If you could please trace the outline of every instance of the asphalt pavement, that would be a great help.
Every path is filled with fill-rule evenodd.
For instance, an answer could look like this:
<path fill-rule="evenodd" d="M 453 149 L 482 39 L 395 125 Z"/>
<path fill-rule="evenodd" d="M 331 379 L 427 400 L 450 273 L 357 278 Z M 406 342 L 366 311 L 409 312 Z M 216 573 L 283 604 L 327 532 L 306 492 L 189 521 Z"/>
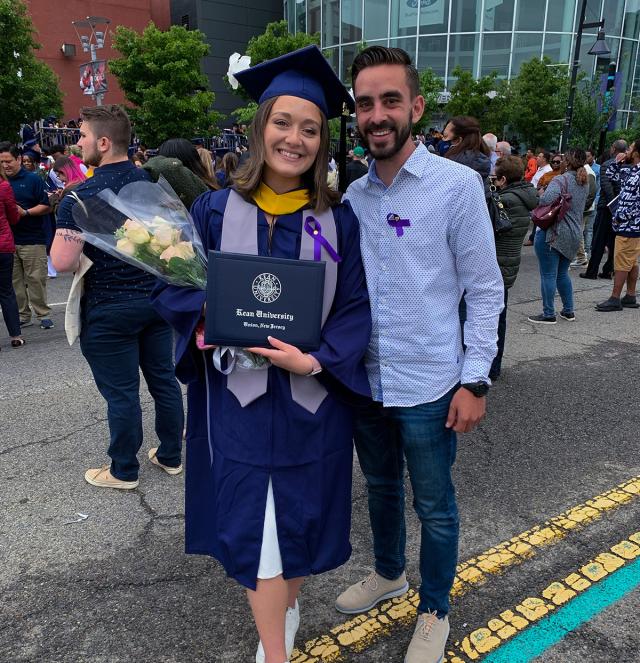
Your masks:
<path fill-rule="evenodd" d="M 185 663 L 253 662 L 257 638 L 242 590 L 210 558 L 184 555 L 184 477 L 170 477 L 146 460 L 146 450 L 154 445 L 152 397 L 142 388 L 144 431 L 139 488 L 129 492 L 98 489 L 84 483 L 84 470 L 105 463 L 108 434 L 105 407 L 77 344 L 70 348 L 63 333 L 64 305 L 71 279 L 65 275 L 48 282 L 55 329 L 43 331 L 36 326 L 25 329 L 26 347 L 11 350 L 0 323 L 0 499 L 0 662 Z M 537 606 L 559 616 L 547 592 L 554 582 L 570 583 L 573 572 L 589 573 L 593 560 L 604 559 L 611 586 L 623 583 L 610 557 L 599 557 L 616 546 L 640 530 L 640 497 L 631 481 L 640 477 L 639 347 L 640 309 L 605 314 L 594 311 L 593 304 L 609 296 L 611 281 L 584 281 L 573 271 L 577 320 L 547 327 L 528 324 L 527 315 L 541 312 L 537 264 L 531 248 L 524 249 L 522 270 L 510 295 L 507 344 L 503 374 L 490 392 L 488 417 L 478 430 L 459 438 L 455 475 L 461 517 L 460 580 L 452 601 L 451 630 L 447 659 L 455 663 L 489 658 L 501 649 L 489 646 L 511 614 L 523 615 L 536 597 L 548 597 Z M 332 608 L 335 595 L 373 569 L 365 487 L 355 460 L 351 560 L 337 571 L 307 580 L 301 595 L 302 620 L 294 663 L 338 660 L 357 663 L 400 663 L 411 636 L 413 614 L 400 599 L 382 616 L 355 626 Z M 583 587 L 576 591 L 591 607 L 536 659 L 556 663 L 636 662 L 640 660 L 639 593 L 632 581 L 617 601 L 606 582 L 594 576 L 590 590 L 602 587 L 600 603 Z M 412 588 L 417 588 L 419 529 L 407 490 L 409 578 Z M 531 549 L 512 560 L 507 553 L 496 571 L 490 564 L 497 545 L 517 542 Z M 563 529 L 558 515 L 592 504 L 598 513 Z M 531 614 L 517 636 L 541 643 L 534 630 L 543 620 Z M 508 662 L 535 660 L 534 654 L 520 654 Z M 477 582 L 468 569 L 488 571 Z M 564 605 L 576 614 L 578 602 L 570 600 Z M 547 529 L 553 533 L 545 543 L 537 541 Z M 592 498 L 626 485 L 597 502 Z M 629 576 L 634 552 L 624 563 Z"/>

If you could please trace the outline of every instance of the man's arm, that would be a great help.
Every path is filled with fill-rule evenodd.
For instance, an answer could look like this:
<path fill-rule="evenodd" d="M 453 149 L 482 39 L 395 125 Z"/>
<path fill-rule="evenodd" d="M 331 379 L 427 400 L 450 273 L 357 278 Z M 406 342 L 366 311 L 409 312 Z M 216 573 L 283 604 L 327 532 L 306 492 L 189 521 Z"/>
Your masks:
<path fill-rule="evenodd" d="M 59 272 L 72 272 L 78 269 L 80 257 L 83 251 L 84 244 L 84 240 L 81 232 L 67 228 L 57 228 L 51 248 L 50 254 L 54 268 Z"/>
<path fill-rule="evenodd" d="M 19 213 L 22 218 L 30 216 L 39 216 L 47 214 L 51 211 L 51 206 L 43 204 L 39 204 L 29 208 L 23 208 L 18 206 Z"/>
<path fill-rule="evenodd" d="M 72 209 L 76 202 L 72 196 L 67 195 L 61 201 L 57 211 L 56 223 L 57 227 L 50 253 L 53 265 L 57 271 L 62 272 L 76 271 L 79 265 L 80 256 L 83 251 L 84 241 L 82 233 L 73 220 Z"/>

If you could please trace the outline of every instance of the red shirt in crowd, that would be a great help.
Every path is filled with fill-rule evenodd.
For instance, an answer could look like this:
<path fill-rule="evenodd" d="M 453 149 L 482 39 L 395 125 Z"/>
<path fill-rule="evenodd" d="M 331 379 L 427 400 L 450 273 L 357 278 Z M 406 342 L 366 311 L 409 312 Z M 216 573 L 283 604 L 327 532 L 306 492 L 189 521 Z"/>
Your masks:
<path fill-rule="evenodd" d="M 0 253 L 15 253 L 15 247 L 13 235 L 10 225 L 15 225 L 18 221 L 20 217 L 13 191 L 11 185 L 6 181 L 0 180 Z"/>

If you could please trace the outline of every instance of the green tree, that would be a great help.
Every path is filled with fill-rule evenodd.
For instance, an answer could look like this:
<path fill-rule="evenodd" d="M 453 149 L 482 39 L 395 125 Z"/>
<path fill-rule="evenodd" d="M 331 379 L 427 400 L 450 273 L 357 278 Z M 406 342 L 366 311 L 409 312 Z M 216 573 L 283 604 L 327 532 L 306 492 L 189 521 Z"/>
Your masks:
<path fill-rule="evenodd" d="M 282 20 L 268 24 L 263 34 L 252 37 L 247 44 L 246 55 L 250 56 L 252 66 L 285 54 L 312 44 L 320 45 L 320 37 L 319 33 L 310 34 L 299 32 L 295 34 L 289 34 L 287 20 Z"/>
<path fill-rule="evenodd" d="M 245 54 L 251 58 L 251 67 L 264 61 L 272 59 L 312 44 L 320 45 L 320 33 L 309 34 L 303 33 L 289 34 L 288 25 L 286 19 L 268 24 L 263 34 L 252 37 L 247 44 Z M 237 109 L 232 113 L 238 122 L 248 124 L 252 121 L 258 106 L 252 102 L 247 105 Z M 240 85 L 234 92 L 248 102 L 250 98 Z M 224 80 L 228 83 L 226 76 Z"/>
<path fill-rule="evenodd" d="M 29 122 L 49 115 L 62 116 L 62 95 L 60 91 L 58 78 L 48 66 L 35 57 L 34 51 L 40 48 L 34 37 L 34 27 L 28 15 L 25 3 L 21 0 L 0 0 L 0 88 L 0 99 L 2 99 L 2 110 L 0 114 L 0 139 L 16 142 L 21 123 Z"/>
<path fill-rule="evenodd" d="M 129 111 L 138 137 L 146 144 L 156 146 L 170 137 L 190 137 L 197 134 L 212 131 L 220 116 L 211 110 L 215 95 L 208 90 L 208 80 L 200 71 L 200 61 L 210 50 L 201 31 L 191 31 L 179 26 L 173 26 L 166 32 L 161 31 L 151 22 L 142 34 L 120 25 L 116 30 L 113 46 L 123 57 L 111 61 L 108 66 L 117 79 L 128 101 L 135 105 Z"/>
<path fill-rule="evenodd" d="M 451 97 L 445 107 L 445 111 L 449 116 L 468 115 L 481 120 L 488 111 L 493 101 L 492 97 L 498 85 L 496 72 L 476 80 L 471 72 L 463 70 L 458 64 L 451 74 L 457 80 L 450 89 Z"/>
<path fill-rule="evenodd" d="M 439 108 L 439 97 L 444 88 L 443 80 L 435 74 L 431 67 L 420 72 L 420 94 L 425 98 L 425 109 L 422 118 L 414 127 L 416 133 L 425 128 L 430 123 L 431 117 Z"/>
<path fill-rule="evenodd" d="M 598 107 L 602 104 L 603 96 L 600 90 L 600 81 L 588 79 L 584 73 L 578 83 L 575 99 L 571 133 L 569 143 L 570 145 L 579 146 L 585 149 L 590 148 L 597 148 L 601 130 L 609 122 L 610 114 L 599 111 Z"/>
<path fill-rule="evenodd" d="M 551 60 L 546 57 L 544 59 L 534 58 L 522 65 L 518 76 L 511 81 L 509 88 L 509 97 L 507 107 L 507 119 L 513 130 L 532 148 L 549 147 L 558 136 L 562 128 L 562 122 L 558 120 L 564 119 L 569 82 L 565 68 L 552 66 Z"/>

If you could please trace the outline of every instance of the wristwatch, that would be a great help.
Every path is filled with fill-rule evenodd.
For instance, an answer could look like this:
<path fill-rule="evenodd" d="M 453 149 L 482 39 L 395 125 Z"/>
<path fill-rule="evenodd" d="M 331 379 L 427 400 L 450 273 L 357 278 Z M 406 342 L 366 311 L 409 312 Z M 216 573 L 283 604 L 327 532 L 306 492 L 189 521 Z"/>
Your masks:
<path fill-rule="evenodd" d="M 488 384 L 479 380 L 478 382 L 466 383 L 461 384 L 461 387 L 463 387 L 469 391 L 475 396 L 479 398 L 486 396 L 490 388 Z"/>

